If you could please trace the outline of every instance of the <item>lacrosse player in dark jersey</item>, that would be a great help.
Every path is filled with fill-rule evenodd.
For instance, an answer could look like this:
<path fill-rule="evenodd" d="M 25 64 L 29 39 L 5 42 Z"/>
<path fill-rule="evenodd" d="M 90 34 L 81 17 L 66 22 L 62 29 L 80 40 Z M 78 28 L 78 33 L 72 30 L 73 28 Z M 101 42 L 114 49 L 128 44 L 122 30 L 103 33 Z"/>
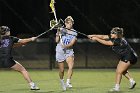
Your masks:
<path fill-rule="evenodd" d="M 130 82 L 130 89 L 133 89 L 135 87 L 136 83 L 130 75 L 128 71 L 129 67 L 134 64 L 136 64 L 137 60 L 137 56 L 136 52 L 132 49 L 128 42 L 127 42 L 123 36 L 123 28 L 115 27 L 111 30 L 111 31 L 110 35 L 88 35 L 88 36 L 91 40 L 95 40 L 100 43 L 104 45 L 106 45 L 111 46 L 113 51 L 114 51 L 119 55 L 120 59 L 120 60 L 117 66 L 116 72 L 116 76 L 115 83 L 116 83 L 114 87 L 115 88 L 113 88 L 109 91 L 120 91 L 120 85 L 122 77 L 123 74 Z"/>
<path fill-rule="evenodd" d="M 29 75 L 29 74 L 25 68 L 19 63 L 13 59 L 11 52 L 12 52 L 12 49 L 14 45 L 19 45 L 17 46 L 21 45 L 25 45 L 24 44 L 35 40 L 37 38 L 35 37 L 23 39 L 20 39 L 16 37 L 10 36 L 10 28 L 6 26 L 0 26 L 0 67 L 3 68 L 10 68 L 21 73 L 25 79 L 29 83 L 31 90 L 39 90 L 39 89 L 34 82 L 33 83 Z"/>

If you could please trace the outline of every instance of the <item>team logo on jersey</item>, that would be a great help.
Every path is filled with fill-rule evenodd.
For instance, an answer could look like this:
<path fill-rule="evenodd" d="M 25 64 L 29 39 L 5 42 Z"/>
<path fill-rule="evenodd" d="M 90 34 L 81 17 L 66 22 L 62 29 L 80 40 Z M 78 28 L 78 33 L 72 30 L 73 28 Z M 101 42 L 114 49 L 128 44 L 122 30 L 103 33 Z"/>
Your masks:
<path fill-rule="evenodd" d="M 1 41 L 1 44 L 0 48 L 4 47 L 8 47 L 9 45 L 9 39 L 5 39 Z"/>

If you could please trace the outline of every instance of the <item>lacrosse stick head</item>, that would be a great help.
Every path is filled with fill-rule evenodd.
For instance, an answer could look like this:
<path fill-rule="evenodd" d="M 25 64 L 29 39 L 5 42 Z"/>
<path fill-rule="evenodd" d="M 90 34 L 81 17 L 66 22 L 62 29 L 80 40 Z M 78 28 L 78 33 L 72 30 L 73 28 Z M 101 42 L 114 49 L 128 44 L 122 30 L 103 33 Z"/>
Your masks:
<path fill-rule="evenodd" d="M 57 23 L 54 19 L 50 21 L 50 27 L 52 28 L 53 26 L 54 28 L 55 29 L 60 28 L 64 26 L 64 21 L 61 19 L 60 18 L 58 22 Z M 54 26 L 55 26 L 56 27 L 54 27 Z"/>

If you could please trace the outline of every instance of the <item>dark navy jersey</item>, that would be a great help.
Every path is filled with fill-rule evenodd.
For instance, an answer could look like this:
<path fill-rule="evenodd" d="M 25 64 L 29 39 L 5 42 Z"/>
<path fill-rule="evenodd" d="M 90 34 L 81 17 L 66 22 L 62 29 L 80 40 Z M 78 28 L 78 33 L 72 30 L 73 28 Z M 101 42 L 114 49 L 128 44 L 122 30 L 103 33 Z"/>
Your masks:
<path fill-rule="evenodd" d="M 137 58 L 137 54 L 136 53 L 129 44 L 124 38 L 115 38 L 117 39 L 110 38 L 110 40 L 115 44 L 112 46 L 112 50 L 116 52 L 118 55 L 123 56 L 127 55 L 128 54 L 133 53 Z"/>
<path fill-rule="evenodd" d="M 12 57 L 11 53 L 12 51 L 13 44 L 18 42 L 19 38 L 14 37 L 10 36 L 6 36 L 2 37 L 0 44 L 0 61 L 5 61 L 11 59 Z"/>

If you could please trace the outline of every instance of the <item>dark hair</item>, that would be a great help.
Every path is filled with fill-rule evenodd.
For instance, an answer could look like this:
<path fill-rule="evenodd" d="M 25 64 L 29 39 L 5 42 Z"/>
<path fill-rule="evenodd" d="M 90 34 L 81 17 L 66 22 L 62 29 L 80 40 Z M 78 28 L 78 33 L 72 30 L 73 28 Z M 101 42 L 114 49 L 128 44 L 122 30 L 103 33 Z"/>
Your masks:
<path fill-rule="evenodd" d="M 116 34 L 118 38 L 122 38 L 123 36 L 123 28 L 117 27 L 113 27 L 115 28 L 112 28 L 111 32 L 112 34 Z"/>

